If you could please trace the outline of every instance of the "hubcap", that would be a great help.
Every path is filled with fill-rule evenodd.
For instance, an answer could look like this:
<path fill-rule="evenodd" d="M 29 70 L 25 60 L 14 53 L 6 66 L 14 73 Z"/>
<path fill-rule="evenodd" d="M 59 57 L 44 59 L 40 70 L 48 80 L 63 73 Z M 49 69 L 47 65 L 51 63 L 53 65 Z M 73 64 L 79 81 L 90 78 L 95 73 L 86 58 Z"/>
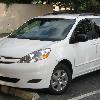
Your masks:
<path fill-rule="evenodd" d="M 56 91 L 60 91 L 64 89 L 66 86 L 68 81 L 68 77 L 66 72 L 63 70 L 56 70 L 55 73 L 53 73 L 51 80 L 51 84 L 52 88 Z"/>

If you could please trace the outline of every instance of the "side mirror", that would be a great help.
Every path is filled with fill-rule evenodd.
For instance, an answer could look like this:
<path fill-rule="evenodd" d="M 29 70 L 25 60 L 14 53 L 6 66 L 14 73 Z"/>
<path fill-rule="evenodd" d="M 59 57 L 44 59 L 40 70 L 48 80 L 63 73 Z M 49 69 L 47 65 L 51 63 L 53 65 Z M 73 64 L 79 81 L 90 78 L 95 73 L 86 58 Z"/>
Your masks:
<path fill-rule="evenodd" d="M 75 36 L 75 42 L 84 42 L 88 40 L 88 38 L 86 34 L 77 34 L 77 36 Z"/>

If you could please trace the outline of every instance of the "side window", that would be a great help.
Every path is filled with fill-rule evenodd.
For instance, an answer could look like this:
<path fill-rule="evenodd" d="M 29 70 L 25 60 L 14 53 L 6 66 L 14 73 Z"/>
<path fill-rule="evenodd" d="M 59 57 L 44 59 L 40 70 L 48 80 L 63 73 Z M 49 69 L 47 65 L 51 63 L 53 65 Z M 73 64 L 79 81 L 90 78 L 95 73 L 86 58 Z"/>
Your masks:
<path fill-rule="evenodd" d="M 79 22 L 74 32 L 76 34 L 74 35 L 81 34 L 85 34 L 84 25 L 84 21 L 80 21 L 82 22 Z"/>
<path fill-rule="evenodd" d="M 89 39 L 93 39 L 93 32 L 91 22 L 89 19 L 83 19 L 85 20 L 81 20 L 77 26 L 74 33 L 76 34 L 74 35 L 82 34 L 86 35 L 88 39 L 89 41 Z"/>
<path fill-rule="evenodd" d="M 92 18 L 92 22 L 94 26 L 94 28 L 95 34 L 97 38 L 100 38 L 100 18 L 94 18 L 93 20 Z"/>

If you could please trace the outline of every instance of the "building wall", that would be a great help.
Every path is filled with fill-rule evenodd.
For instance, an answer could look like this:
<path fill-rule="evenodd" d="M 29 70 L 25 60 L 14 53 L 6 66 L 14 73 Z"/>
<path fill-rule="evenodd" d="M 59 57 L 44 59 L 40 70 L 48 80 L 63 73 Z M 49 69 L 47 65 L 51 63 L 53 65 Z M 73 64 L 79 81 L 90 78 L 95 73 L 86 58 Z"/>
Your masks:
<path fill-rule="evenodd" d="M 26 21 L 36 16 L 42 15 L 47 13 L 49 12 L 53 12 L 53 6 L 51 5 L 46 5 L 38 4 L 40 5 L 26 4 L 13 4 L 11 5 L 7 8 L 5 4 L 0 4 L 0 33 L 8 33 L 14 30 L 21 25 Z"/>

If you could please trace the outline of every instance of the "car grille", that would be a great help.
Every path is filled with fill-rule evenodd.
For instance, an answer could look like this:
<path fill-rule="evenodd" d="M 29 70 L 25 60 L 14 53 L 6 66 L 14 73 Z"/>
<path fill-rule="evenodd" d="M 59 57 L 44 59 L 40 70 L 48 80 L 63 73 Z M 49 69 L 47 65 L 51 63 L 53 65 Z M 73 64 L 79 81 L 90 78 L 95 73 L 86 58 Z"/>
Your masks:
<path fill-rule="evenodd" d="M 0 61 L 0 63 L 8 64 L 15 63 L 13 62 L 12 62 Z"/>
<path fill-rule="evenodd" d="M 0 76 L 0 80 L 2 81 L 9 82 L 16 83 L 21 79 L 13 78 L 12 78 Z"/>
<path fill-rule="evenodd" d="M 10 64 L 18 62 L 20 59 L 20 58 L 9 57 L 1 56 L 0 59 L 0 64 Z"/>

